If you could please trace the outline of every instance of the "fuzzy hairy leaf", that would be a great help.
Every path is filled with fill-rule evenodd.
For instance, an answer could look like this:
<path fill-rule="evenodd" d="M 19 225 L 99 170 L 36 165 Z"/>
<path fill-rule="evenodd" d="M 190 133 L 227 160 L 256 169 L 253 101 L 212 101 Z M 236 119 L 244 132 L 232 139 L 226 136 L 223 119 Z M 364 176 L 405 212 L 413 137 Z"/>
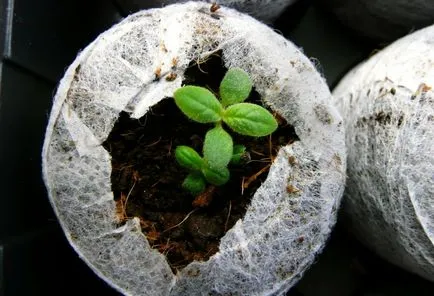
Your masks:
<path fill-rule="evenodd" d="M 175 151 L 175 157 L 177 161 L 181 166 L 190 170 L 193 170 L 200 171 L 204 163 L 203 159 L 201 157 L 195 150 L 190 147 L 186 146 L 178 146 Z"/>
<path fill-rule="evenodd" d="M 200 172 L 195 172 L 188 174 L 182 185 L 183 188 L 188 191 L 194 195 L 197 195 L 203 192 L 206 188 L 206 183 L 204 178 Z"/>
<path fill-rule="evenodd" d="M 202 172 L 206 180 L 210 183 L 217 186 L 220 186 L 224 184 L 228 181 L 230 177 L 230 173 L 227 167 L 220 168 L 216 169 L 206 166 L 202 169 Z"/>
<path fill-rule="evenodd" d="M 278 126 L 277 122 L 271 113 L 262 107 L 261 106 L 249 103 L 240 103 L 228 107 L 223 115 L 223 119 L 226 124 L 232 129 L 236 132 L 243 135 L 252 136 L 265 136 L 270 134 L 276 130 Z"/>
<path fill-rule="evenodd" d="M 243 145 L 238 144 L 233 146 L 233 154 L 230 162 L 235 165 L 238 165 L 242 163 L 243 161 L 243 159 L 246 154 L 246 147 Z"/>
<path fill-rule="evenodd" d="M 214 94 L 205 88 L 196 86 L 185 86 L 175 91 L 174 96 L 175 102 L 179 109 L 189 118 L 195 121 L 202 123 L 207 123 L 216 122 L 221 120 L 221 115 L 223 111 L 223 107 Z"/>
<path fill-rule="evenodd" d="M 253 85 L 251 80 L 247 73 L 243 70 L 239 68 L 230 68 L 225 75 L 220 85 L 220 95 L 222 102 L 223 106 L 226 106 L 234 104 L 243 102 L 249 95 L 251 91 Z"/>
<path fill-rule="evenodd" d="M 226 167 L 229 163 L 231 159 L 233 152 L 233 141 L 231 136 L 219 125 L 214 128 L 210 130 L 206 133 L 203 149 L 204 159 L 208 166 L 213 168 L 217 168 Z"/>

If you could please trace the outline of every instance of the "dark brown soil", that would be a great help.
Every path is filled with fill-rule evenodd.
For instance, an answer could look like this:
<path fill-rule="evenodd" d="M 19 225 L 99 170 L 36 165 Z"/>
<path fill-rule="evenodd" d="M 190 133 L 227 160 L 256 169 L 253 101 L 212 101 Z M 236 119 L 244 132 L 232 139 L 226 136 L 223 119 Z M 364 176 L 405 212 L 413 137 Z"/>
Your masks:
<path fill-rule="evenodd" d="M 112 155 L 112 187 L 117 205 L 117 215 L 121 224 L 131 217 L 140 217 L 142 229 L 151 245 L 165 255 L 174 271 L 182 268 L 194 260 L 204 261 L 217 252 L 220 238 L 232 227 L 237 220 L 243 217 L 253 194 L 267 176 L 269 166 L 279 147 L 295 141 L 297 137 L 292 127 L 282 122 L 278 130 L 270 137 L 255 138 L 242 136 L 232 133 L 235 144 L 245 144 L 252 160 L 241 166 L 230 166 L 231 180 L 223 186 L 215 188 L 208 187 L 206 198 L 212 197 L 208 207 L 195 207 L 191 204 L 195 198 L 180 187 L 188 172 L 177 164 L 174 158 L 174 150 L 179 145 L 188 145 L 200 152 L 205 133 L 212 126 L 196 123 L 189 120 L 178 110 L 172 98 L 166 98 L 156 105 L 141 120 L 132 120 L 127 113 L 122 113 L 104 146 Z M 221 59 L 215 55 L 199 67 L 192 65 L 187 72 L 186 84 L 206 86 L 216 92 L 226 70 L 221 64 Z M 260 103 L 259 95 L 254 90 L 248 101 Z"/>

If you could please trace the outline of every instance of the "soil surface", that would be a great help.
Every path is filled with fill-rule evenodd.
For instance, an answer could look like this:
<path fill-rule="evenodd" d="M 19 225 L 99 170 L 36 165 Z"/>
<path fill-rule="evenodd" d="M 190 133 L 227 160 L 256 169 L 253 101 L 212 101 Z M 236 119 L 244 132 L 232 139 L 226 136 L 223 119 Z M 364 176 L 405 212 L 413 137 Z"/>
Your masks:
<path fill-rule="evenodd" d="M 235 144 L 245 144 L 251 159 L 241 166 L 230 166 L 231 180 L 223 186 L 217 187 L 209 186 L 204 194 L 199 197 L 210 203 L 206 206 L 198 207 L 191 205 L 196 198 L 182 189 L 181 185 L 188 172 L 178 165 L 174 157 L 174 150 L 179 145 L 188 145 L 201 152 L 205 133 L 212 125 L 201 124 L 192 121 L 179 111 L 172 98 L 166 98 L 156 105 L 142 118 L 138 120 L 131 119 L 127 113 L 121 114 L 104 146 L 112 155 L 112 186 L 117 206 L 117 214 L 120 224 L 133 217 L 140 217 L 142 229 L 152 247 L 163 253 L 174 271 L 181 269 L 194 260 L 204 261 L 217 252 L 220 239 L 236 222 L 243 217 L 254 193 L 267 176 L 269 167 L 279 148 L 298 139 L 293 128 L 280 119 L 279 129 L 270 136 L 258 138 L 240 136 L 225 128 L 233 137 Z M 221 58 L 217 54 L 199 66 L 192 64 L 186 74 L 185 84 L 204 86 L 217 93 L 219 84 L 227 70 L 222 65 Z M 248 101 L 260 104 L 260 98 L 257 92 L 253 91 Z"/>

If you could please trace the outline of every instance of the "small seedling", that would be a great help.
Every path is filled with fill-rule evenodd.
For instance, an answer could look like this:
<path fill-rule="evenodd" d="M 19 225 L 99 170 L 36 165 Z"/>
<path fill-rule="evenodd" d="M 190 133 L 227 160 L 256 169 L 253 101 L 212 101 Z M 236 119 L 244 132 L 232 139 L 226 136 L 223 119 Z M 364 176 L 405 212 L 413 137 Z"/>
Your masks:
<path fill-rule="evenodd" d="M 178 146 L 174 155 L 179 164 L 190 171 L 183 183 L 183 187 L 195 195 L 204 191 L 207 183 L 218 186 L 225 184 L 230 179 L 230 173 L 227 166 L 231 163 L 236 165 L 242 163 L 246 153 L 246 148 L 242 145 L 234 145 L 232 137 L 223 129 L 223 123 L 238 134 L 256 137 L 269 135 L 277 129 L 278 123 L 271 113 L 259 105 L 244 102 L 248 97 L 252 88 L 252 81 L 246 72 L 238 68 L 233 68 L 227 71 L 219 87 L 220 100 L 208 89 L 196 86 L 184 86 L 175 91 L 174 96 L 175 102 L 179 109 L 190 119 L 200 123 L 212 123 L 216 125 L 206 133 L 203 148 L 203 157 L 191 147 L 185 146 Z"/>

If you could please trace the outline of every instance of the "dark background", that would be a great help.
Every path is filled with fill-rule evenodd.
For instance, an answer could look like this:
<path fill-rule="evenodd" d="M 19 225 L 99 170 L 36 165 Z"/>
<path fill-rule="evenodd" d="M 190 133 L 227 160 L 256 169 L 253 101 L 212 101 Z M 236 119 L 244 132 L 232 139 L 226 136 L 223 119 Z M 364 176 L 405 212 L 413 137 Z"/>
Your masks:
<path fill-rule="evenodd" d="M 122 1 L 96 0 L 0 0 L 0 50 L 1 54 L 0 77 L 0 296 L 21 295 L 119 295 L 95 275 L 78 257 L 66 241 L 49 204 L 44 185 L 41 178 L 41 147 L 55 89 L 66 68 L 74 59 L 78 52 L 102 32 L 120 20 L 129 10 Z M 292 296 L 387 296 L 406 295 L 417 296 L 434 295 L 434 284 L 399 269 L 385 262 L 363 247 L 344 230 L 342 217 L 323 254 L 318 257 L 318 261 L 288 294 Z M 384 45 L 358 38 L 354 33 L 346 29 L 324 9 L 307 0 L 301 0 L 276 21 L 275 28 L 303 49 L 306 55 L 313 59 L 331 87 L 335 86 L 341 76 L 354 65 Z"/>

